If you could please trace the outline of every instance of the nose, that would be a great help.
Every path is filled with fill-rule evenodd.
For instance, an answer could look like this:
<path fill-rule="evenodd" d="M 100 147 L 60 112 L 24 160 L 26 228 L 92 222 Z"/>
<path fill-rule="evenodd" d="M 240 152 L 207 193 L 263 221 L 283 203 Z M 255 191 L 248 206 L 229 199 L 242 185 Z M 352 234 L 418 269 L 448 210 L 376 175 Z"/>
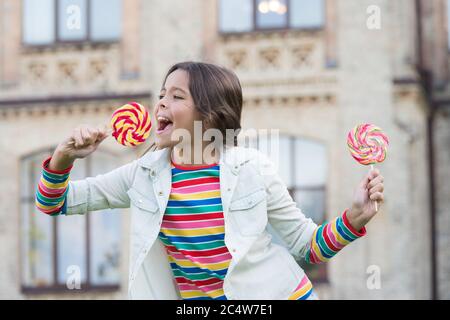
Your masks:
<path fill-rule="evenodd" d="M 158 107 L 155 109 L 165 109 L 167 108 L 166 103 L 164 100 L 166 98 L 163 98 L 159 100 L 158 101 L 156 106 Z"/>

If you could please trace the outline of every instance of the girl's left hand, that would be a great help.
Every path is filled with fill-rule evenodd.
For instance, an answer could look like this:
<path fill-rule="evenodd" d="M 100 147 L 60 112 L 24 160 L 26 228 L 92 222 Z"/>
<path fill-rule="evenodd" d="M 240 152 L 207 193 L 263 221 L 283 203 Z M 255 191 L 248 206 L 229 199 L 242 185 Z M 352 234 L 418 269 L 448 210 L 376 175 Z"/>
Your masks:
<path fill-rule="evenodd" d="M 376 213 L 375 200 L 378 204 L 378 209 L 381 203 L 384 199 L 384 193 L 383 195 L 384 188 L 383 181 L 384 183 L 384 178 L 378 169 L 375 169 L 370 171 L 358 186 L 354 194 L 352 208 L 347 213 L 347 217 L 351 225 L 358 231 L 362 229 L 371 219 Z"/>

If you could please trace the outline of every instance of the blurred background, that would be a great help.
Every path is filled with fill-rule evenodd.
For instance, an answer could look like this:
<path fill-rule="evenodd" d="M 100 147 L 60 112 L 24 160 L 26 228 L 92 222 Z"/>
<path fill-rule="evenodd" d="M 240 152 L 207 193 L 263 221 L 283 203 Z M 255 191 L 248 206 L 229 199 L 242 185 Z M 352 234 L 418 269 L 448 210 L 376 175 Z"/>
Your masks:
<path fill-rule="evenodd" d="M 153 109 L 166 71 L 173 63 L 189 60 L 217 63 L 235 71 L 241 80 L 244 94 L 243 128 L 280 129 L 281 145 L 279 170 L 298 206 L 318 224 L 331 219 L 350 206 L 354 188 L 369 169 L 352 160 L 346 145 L 346 133 L 357 124 L 367 122 L 380 126 L 388 134 L 391 143 L 386 161 L 378 166 L 385 178 L 385 202 L 367 228 L 367 236 L 350 245 L 325 265 L 305 267 L 321 299 L 450 299 L 450 151 L 449 2 L 444 0 L 108 0 L 0 0 L 0 194 L 0 299 L 122 299 L 127 297 L 129 219 L 127 209 L 89 213 L 85 216 L 52 218 L 38 212 L 34 206 L 34 196 L 42 161 L 51 154 L 56 145 L 80 124 L 100 125 L 107 123 L 114 109 L 129 101 L 137 101 Z M 94 155 L 76 163 L 71 179 L 76 180 L 108 171 L 142 155 L 149 143 L 133 149 L 123 147 L 108 138 Z M 66 285 L 71 276 L 80 276 L 81 288 L 72 290 Z"/>

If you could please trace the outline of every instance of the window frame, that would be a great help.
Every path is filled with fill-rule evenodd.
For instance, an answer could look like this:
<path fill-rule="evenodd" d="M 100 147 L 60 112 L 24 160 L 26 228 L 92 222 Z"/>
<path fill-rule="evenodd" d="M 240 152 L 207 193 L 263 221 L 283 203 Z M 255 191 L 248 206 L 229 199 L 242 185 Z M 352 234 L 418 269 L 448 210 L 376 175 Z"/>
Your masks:
<path fill-rule="evenodd" d="M 24 196 L 20 193 L 18 198 L 20 214 L 19 215 L 19 233 L 18 231 L 20 253 L 19 256 L 20 282 L 20 289 L 22 294 L 37 294 L 64 293 L 68 294 L 90 292 L 117 292 L 121 290 L 121 282 L 120 278 L 116 284 L 99 285 L 91 283 L 91 275 L 92 271 L 91 264 L 90 211 L 84 215 L 85 223 L 85 248 L 84 254 L 86 259 L 85 264 L 86 276 L 86 280 L 80 283 L 81 288 L 77 289 L 69 290 L 65 283 L 60 283 L 58 279 L 58 265 L 59 261 L 58 256 L 58 228 L 57 217 L 52 217 L 51 222 L 52 254 L 52 284 L 43 287 L 25 285 L 24 273 L 24 263 L 23 255 L 27 253 L 23 251 L 22 241 L 25 241 L 22 237 L 23 224 L 22 209 L 23 202 L 35 206 L 35 195 L 32 193 L 29 195 Z M 38 150 L 20 157 L 20 161 L 19 168 L 22 169 L 23 162 L 38 155 L 52 154 L 56 147 L 51 147 Z M 85 166 L 86 176 L 89 176 L 92 171 L 92 158 L 87 156 Z M 98 150 L 104 153 L 115 157 L 119 156 L 115 153 L 104 149 Z M 37 181 L 30 180 L 29 190 L 35 190 Z M 22 186 L 24 182 L 19 171 L 19 185 Z M 39 177 L 39 174 L 35 174 L 32 170 L 26 174 L 32 173 L 32 176 Z M 120 259 L 124 258 L 120 252 Z"/>
<path fill-rule="evenodd" d="M 86 44 L 99 45 L 109 45 L 118 43 L 121 41 L 122 35 L 119 35 L 118 39 L 100 40 L 93 40 L 91 36 L 91 17 L 92 11 L 91 0 L 86 0 L 86 36 L 83 38 L 75 40 L 67 40 L 61 39 L 59 29 L 59 13 L 60 5 L 59 0 L 54 0 L 54 8 L 52 18 L 54 22 L 54 39 L 52 42 L 44 44 L 35 44 L 27 43 L 24 38 L 24 27 L 25 29 L 24 14 L 25 6 L 23 5 L 21 14 L 22 24 L 22 28 L 21 41 L 23 47 L 34 48 L 47 48 L 63 46 L 68 45 L 82 45 Z M 123 10 L 121 10 L 122 18 L 123 21 Z"/>
<path fill-rule="evenodd" d="M 323 12 L 322 10 L 323 18 L 323 22 L 321 26 L 308 27 L 297 27 L 291 25 L 290 13 L 291 5 L 291 0 L 286 0 L 286 10 L 287 19 L 286 26 L 266 28 L 257 26 L 257 8 L 258 0 L 251 0 L 253 7 L 251 21 L 252 19 L 252 27 L 250 30 L 242 31 L 223 31 L 221 28 L 221 21 L 220 2 L 225 0 L 218 0 L 216 4 L 216 9 L 218 13 L 217 28 L 219 35 L 240 35 L 258 33 L 286 32 L 289 31 L 310 31 L 312 32 L 325 30 L 326 24 L 326 19 L 325 19 L 328 0 L 323 0 Z"/>

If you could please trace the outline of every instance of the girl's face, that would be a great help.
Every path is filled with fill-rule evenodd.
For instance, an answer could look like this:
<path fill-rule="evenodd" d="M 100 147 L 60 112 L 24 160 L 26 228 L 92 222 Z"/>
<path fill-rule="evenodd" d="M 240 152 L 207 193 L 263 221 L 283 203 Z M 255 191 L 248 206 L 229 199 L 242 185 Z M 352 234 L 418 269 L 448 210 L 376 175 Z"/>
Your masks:
<path fill-rule="evenodd" d="M 189 80 L 188 73 L 182 69 L 177 69 L 168 76 L 165 83 L 162 88 L 160 93 L 159 100 L 155 107 L 154 117 L 157 121 L 156 128 L 156 134 L 155 143 L 159 148 L 174 147 L 179 141 L 171 141 L 171 134 L 177 129 L 184 129 L 189 131 L 191 140 L 193 143 L 194 121 L 201 121 L 201 117 L 199 113 L 196 109 L 191 95 L 189 91 Z"/>

